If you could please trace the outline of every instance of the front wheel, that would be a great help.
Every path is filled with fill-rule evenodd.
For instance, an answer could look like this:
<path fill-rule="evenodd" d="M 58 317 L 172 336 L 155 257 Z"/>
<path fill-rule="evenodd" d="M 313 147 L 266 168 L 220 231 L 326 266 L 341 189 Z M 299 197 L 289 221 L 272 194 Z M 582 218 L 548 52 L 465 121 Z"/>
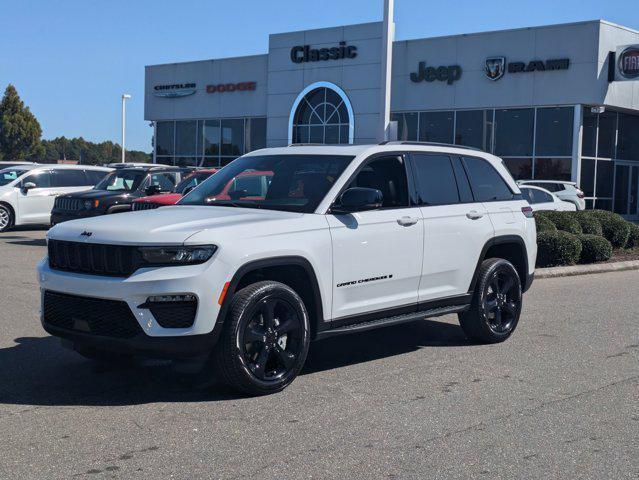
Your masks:
<path fill-rule="evenodd" d="M 484 261 L 481 266 L 479 277 L 469 310 L 459 314 L 460 325 L 468 338 L 485 343 L 497 343 L 506 340 L 514 331 L 518 323 L 522 307 L 522 291 L 521 282 L 517 270 L 508 260 L 493 258 Z"/>
<path fill-rule="evenodd" d="M 12 211 L 5 205 L 0 205 L 0 232 L 4 232 L 8 230 L 12 227 L 14 219 Z"/>
<path fill-rule="evenodd" d="M 217 366 L 224 382 L 234 389 L 252 395 L 262 395 L 278 392 L 294 381 L 303 366 L 308 352 L 310 340 L 310 324 L 308 314 L 302 299 L 293 289 L 282 283 L 273 281 L 262 281 L 247 286 L 235 294 L 228 314 L 225 320 L 224 330 L 214 353 Z"/>

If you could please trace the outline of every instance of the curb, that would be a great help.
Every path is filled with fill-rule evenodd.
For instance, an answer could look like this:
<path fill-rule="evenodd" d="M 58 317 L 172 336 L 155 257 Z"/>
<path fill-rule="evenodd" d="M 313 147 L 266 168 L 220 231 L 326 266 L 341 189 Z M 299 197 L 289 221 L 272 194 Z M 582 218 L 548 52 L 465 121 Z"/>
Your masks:
<path fill-rule="evenodd" d="M 639 269 L 639 260 L 634 260 L 630 261 L 626 261 L 610 263 L 584 265 L 566 266 L 543 268 L 537 268 L 534 275 L 535 279 L 552 278 L 570 276 L 611 272 Z"/>

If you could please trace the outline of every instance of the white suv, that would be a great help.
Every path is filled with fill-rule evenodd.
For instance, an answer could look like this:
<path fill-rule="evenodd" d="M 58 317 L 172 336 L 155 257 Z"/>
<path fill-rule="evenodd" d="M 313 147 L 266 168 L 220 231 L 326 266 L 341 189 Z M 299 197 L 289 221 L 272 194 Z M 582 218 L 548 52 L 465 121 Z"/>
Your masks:
<path fill-rule="evenodd" d="M 586 206 L 584 192 L 578 188 L 576 182 L 548 180 L 521 180 L 517 182 L 520 185 L 529 185 L 545 189 L 557 196 L 560 200 L 571 203 L 576 206 L 576 210 L 584 210 Z"/>
<path fill-rule="evenodd" d="M 457 312 L 466 336 L 480 342 L 501 342 L 512 334 L 520 318 L 522 295 L 532 283 L 536 254 L 536 230 L 531 208 L 498 157 L 462 147 L 393 142 L 370 146 L 293 146 L 255 151 L 237 159 L 191 191 L 176 206 L 62 223 L 48 232 L 48 256 L 38 265 L 44 328 L 87 357 L 100 359 L 139 354 L 177 358 L 212 355 L 213 364 L 225 382 L 249 395 L 276 392 L 291 383 L 304 364 L 311 340 Z M 223 190 L 234 179 L 250 171 L 269 172 L 271 178 L 265 193 Z"/>
<path fill-rule="evenodd" d="M 16 225 L 34 224 L 49 225 L 51 214 L 55 199 L 58 195 L 90 189 L 104 177 L 111 169 L 101 167 L 51 164 L 21 164 L 0 170 L 0 232 L 5 231 Z"/>

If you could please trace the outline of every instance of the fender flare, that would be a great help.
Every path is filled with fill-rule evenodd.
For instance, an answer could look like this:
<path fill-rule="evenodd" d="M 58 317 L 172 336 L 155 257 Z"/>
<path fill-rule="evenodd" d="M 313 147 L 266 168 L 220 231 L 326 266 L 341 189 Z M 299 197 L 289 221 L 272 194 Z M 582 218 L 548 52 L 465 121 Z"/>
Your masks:
<path fill-rule="evenodd" d="M 504 235 L 491 238 L 485 244 L 482 249 L 467 293 L 471 294 L 474 292 L 479 275 L 482 262 L 484 261 L 488 250 L 493 246 L 502 244 L 515 243 L 519 245 L 524 253 L 524 259 L 525 277 L 521 279 L 522 283 L 522 291 L 525 292 L 529 286 L 528 278 L 530 270 L 528 262 L 528 254 L 525 241 L 521 236 L 515 235 Z"/>

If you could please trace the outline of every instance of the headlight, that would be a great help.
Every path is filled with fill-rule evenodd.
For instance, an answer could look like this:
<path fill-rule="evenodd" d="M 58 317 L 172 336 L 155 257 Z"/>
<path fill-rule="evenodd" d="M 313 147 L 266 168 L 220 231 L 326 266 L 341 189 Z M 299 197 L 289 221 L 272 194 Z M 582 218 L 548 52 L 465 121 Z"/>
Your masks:
<path fill-rule="evenodd" d="M 185 265 L 200 264 L 209 260 L 218 248 L 213 245 L 206 245 L 202 246 L 141 247 L 140 251 L 146 266 L 177 265 Z"/>
<path fill-rule="evenodd" d="M 92 209 L 93 208 L 97 208 L 99 205 L 99 200 L 85 200 L 84 203 L 84 208 L 88 210 Z"/>

